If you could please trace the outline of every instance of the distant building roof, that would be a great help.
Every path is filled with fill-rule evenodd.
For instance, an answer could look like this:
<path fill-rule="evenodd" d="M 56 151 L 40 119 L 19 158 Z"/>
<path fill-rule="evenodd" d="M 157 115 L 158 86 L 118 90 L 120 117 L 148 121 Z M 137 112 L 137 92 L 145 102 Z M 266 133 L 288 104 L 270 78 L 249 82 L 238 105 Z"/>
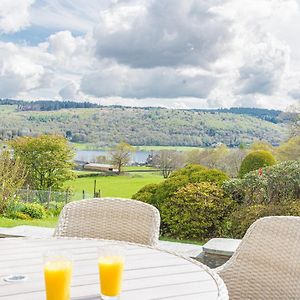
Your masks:
<path fill-rule="evenodd" d="M 87 166 L 92 167 L 107 168 L 113 168 L 113 166 L 109 164 L 92 163 L 89 163 L 84 166 Z"/>

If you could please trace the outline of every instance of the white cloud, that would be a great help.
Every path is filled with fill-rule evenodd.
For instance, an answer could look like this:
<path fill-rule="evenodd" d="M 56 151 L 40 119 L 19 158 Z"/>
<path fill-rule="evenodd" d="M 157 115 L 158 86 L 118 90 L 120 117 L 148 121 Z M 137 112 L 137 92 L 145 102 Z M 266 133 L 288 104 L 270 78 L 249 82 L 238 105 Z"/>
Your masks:
<path fill-rule="evenodd" d="M 229 24 L 222 18 L 210 10 L 215 5 L 220 1 L 213 0 L 187 0 L 183 1 L 179 0 L 167 0 L 163 1 L 151 1 L 149 6 L 143 6 L 131 3 L 128 5 L 125 1 L 102 12 L 100 21 L 95 30 L 95 38 L 97 41 L 97 54 L 99 58 L 110 58 L 121 64 L 125 64 L 135 68 L 149 68 L 167 66 L 194 65 L 209 68 L 209 64 L 217 59 L 220 55 L 228 50 L 228 43 L 231 37 L 228 28 Z"/>
<path fill-rule="evenodd" d="M 13 33 L 25 28 L 30 25 L 29 18 L 29 7 L 33 4 L 35 0 L 0 0 L 0 34 L 6 33 Z"/>
<path fill-rule="evenodd" d="M 106 0 L 20 0 L 11 1 L 0 0 L 0 32 L 6 36 L 5 42 L 0 40 L 0 97 L 49 98 L 59 99 L 64 98 L 80 100 L 89 98 L 95 102 L 100 97 L 104 104 L 146 105 L 156 105 L 181 108 L 193 107 L 248 106 L 285 108 L 299 98 L 300 79 L 300 19 L 299 0 L 164 0 L 120 0 L 116 1 Z M 27 27 L 27 38 L 32 33 L 50 31 L 41 43 L 32 45 L 32 41 L 14 44 L 14 33 Z M 15 2 L 19 4 L 18 9 L 14 9 Z M 10 33 L 12 37 L 11 42 L 7 42 Z M 17 36 L 22 39 L 22 31 Z"/>
<path fill-rule="evenodd" d="M 89 73 L 83 77 L 81 87 L 83 92 L 90 95 L 98 97 L 103 97 L 116 96 L 128 98 L 147 98 L 151 97 L 160 98 L 193 97 L 206 98 L 215 84 L 215 78 L 208 75 L 202 75 L 188 76 L 183 74 L 179 70 L 167 68 L 139 69 L 133 69 L 123 66 L 116 65 L 112 67 Z"/>
<path fill-rule="evenodd" d="M 42 59 L 41 54 L 37 48 L 30 48 L 17 46 L 11 43 L 4 43 L 0 42 L 0 79 L 1 85 L 0 89 L 1 93 L 1 97 L 13 97 L 17 96 L 21 92 L 29 91 L 40 86 L 40 81 L 44 74 L 46 69 L 41 65 L 39 60 Z"/>

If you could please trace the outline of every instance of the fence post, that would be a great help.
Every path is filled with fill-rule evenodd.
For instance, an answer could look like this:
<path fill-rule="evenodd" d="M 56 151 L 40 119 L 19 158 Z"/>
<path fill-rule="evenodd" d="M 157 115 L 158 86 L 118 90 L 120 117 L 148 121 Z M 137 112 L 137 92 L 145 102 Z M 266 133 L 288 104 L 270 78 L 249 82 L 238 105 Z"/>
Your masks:
<path fill-rule="evenodd" d="M 65 204 L 69 203 L 68 202 L 69 190 L 68 188 L 67 191 L 65 193 Z"/>
<path fill-rule="evenodd" d="M 28 204 L 29 200 L 29 185 L 27 184 L 26 198 L 26 201 Z"/>
<path fill-rule="evenodd" d="M 47 209 L 49 209 L 51 198 L 51 186 L 49 189 L 48 196 Z"/>
<path fill-rule="evenodd" d="M 96 178 L 94 181 L 94 197 L 96 197 Z"/>
<path fill-rule="evenodd" d="M 82 191 L 83 199 L 85 199 L 85 190 Z"/>

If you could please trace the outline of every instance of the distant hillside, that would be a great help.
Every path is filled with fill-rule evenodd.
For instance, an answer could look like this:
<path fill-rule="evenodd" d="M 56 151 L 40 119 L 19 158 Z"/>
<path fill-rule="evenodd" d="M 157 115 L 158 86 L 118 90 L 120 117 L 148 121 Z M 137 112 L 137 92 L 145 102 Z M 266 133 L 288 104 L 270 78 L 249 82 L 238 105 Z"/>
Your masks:
<path fill-rule="evenodd" d="M 20 111 L 52 111 L 64 109 L 79 108 L 92 108 L 101 107 L 97 104 L 86 102 L 63 101 L 44 100 L 42 101 L 25 101 L 21 100 L 5 99 L 0 99 L 0 105 L 17 105 L 17 110 Z"/>
<path fill-rule="evenodd" d="M 284 121 L 281 117 L 283 114 L 283 112 L 279 110 L 273 110 L 257 108 L 234 107 L 229 109 L 225 108 L 220 109 L 202 110 L 197 110 L 200 111 L 204 111 L 214 113 L 214 112 L 229 113 L 253 116 L 273 123 L 280 123 Z"/>
<path fill-rule="evenodd" d="M 8 103 L 0 106 L 0 139 L 4 140 L 21 135 L 35 135 L 43 133 L 58 133 L 67 137 L 73 142 L 87 142 L 102 146 L 110 146 L 121 141 L 126 141 L 133 145 L 154 145 L 191 146 L 210 147 L 222 142 L 230 146 L 237 146 L 242 143 L 248 144 L 257 139 L 264 139 L 275 145 L 279 144 L 285 137 L 287 131 L 285 123 L 276 124 L 245 113 L 239 114 L 222 110 L 213 111 L 195 110 L 175 110 L 159 108 L 100 107 L 90 108 L 79 108 L 63 109 L 52 111 L 20 111 L 20 104 L 14 105 Z"/>

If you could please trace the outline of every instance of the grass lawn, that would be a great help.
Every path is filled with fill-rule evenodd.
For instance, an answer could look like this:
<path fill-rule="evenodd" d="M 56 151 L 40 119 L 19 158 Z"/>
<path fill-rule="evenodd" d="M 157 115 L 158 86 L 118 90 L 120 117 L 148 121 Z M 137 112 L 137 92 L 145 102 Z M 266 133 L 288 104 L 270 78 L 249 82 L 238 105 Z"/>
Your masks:
<path fill-rule="evenodd" d="M 9 219 L 2 217 L 0 217 L 0 227 L 13 227 L 23 225 L 37 226 L 46 227 L 55 227 L 57 223 L 58 217 L 47 218 L 43 219 L 25 220 L 19 220 Z"/>
<path fill-rule="evenodd" d="M 126 172 L 127 171 L 135 171 L 135 170 L 139 171 L 139 170 L 143 171 L 147 170 L 148 171 L 152 171 L 152 170 L 156 171 L 159 170 L 152 167 L 144 166 L 127 166 L 122 169 Z"/>
<path fill-rule="evenodd" d="M 95 179 L 97 183 L 97 192 L 100 188 L 102 197 L 118 197 L 129 198 L 140 189 L 147 184 L 158 183 L 164 180 L 159 172 L 145 172 L 137 173 L 139 172 L 126 175 L 116 176 L 109 176 L 103 177 L 99 176 L 80 178 L 74 180 L 69 182 L 68 183 L 76 194 L 75 199 L 80 199 L 83 190 L 85 190 L 87 197 L 91 197 L 93 195 L 94 183 Z"/>

